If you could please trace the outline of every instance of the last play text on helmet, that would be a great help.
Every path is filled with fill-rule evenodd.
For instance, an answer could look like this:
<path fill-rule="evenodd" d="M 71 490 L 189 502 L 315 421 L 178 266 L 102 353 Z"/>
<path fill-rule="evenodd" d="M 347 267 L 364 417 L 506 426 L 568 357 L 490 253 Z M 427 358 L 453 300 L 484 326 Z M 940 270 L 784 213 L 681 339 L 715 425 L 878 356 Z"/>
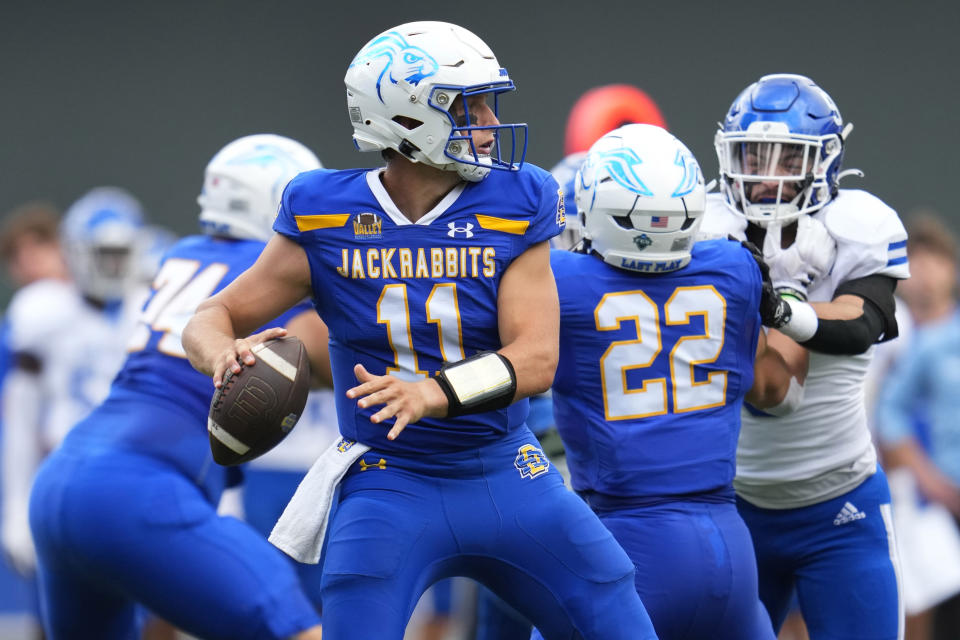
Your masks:
<path fill-rule="evenodd" d="M 110 304 L 120 302 L 137 282 L 138 253 L 140 246 L 140 234 L 143 228 L 144 216 L 140 202 L 126 191 L 116 187 L 99 187 L 91 190 L 70 206 L 60 225 L 61 242 L 68 268 L 76 285 L 85 296 L 100 303 Z"/>
<path fill-rule="evenodd" d="M 687 266 L 705 207 L 705 190 L 703 176 L 695 157 L 683 143 L 662 128 L 646 124 L 629 124 L 606 134 L 592 146 L 576 178 L 576 200 L 584 241 L 608 263 L 619 268 L 648 273 L 669 272 Z"/>
<path fill-rule="evenodd" d="M 518 171 L 526 156 L 526 124 L 480 124 L 467 107 L 471 97 L 480 96 L 491 101 L 490 108 L 499 120 L 499 95 L 515 89 L 514 84 L 486 44 L 473 33 L 459 26 L 443 22 L 425 21 L 404 24 L 382 33 L 366 44 L 352 61 L 345 75 L 348 110 L 354 130 L 353 141 L 360 151 L 395 150 L 410 160 L 457 173 L 465 180 L 476 182 L 485 178 L 491 169 Z M 477 130 L 493 133 L 494 145 L 488 154 L 478 149 L 472 137 Z M 450 109 L 457 103 L 465 112 L 458 118 Z"/>
<path fill-rule="evenodd" d="M 271 134 L 253 134 L 232 141 L 215 154 L 206 167 L 203 188 L 197 200 L 202 209 L 199 216 L 202 229 L 206 234 L 242 239 L 269 240 L 284 188 L 299 173 L 322 168 L 320 161 L 307 147 L 287 137 Z"/>
<path fill-rule="evenodd" d="M 837 193 L 845 141 L 853 127 L 849 122 L 845 127 L 836 105 L 827 93 L 807 77 L 793 74 L 766 75 L 745 89 L 734 101 L 716 133 L 715 144 L 721 174 L 720 187 L 728 205 L 753 223 L 764 227 L 773 222 L 785 225 L 803 214 L 815 213 Z"/>

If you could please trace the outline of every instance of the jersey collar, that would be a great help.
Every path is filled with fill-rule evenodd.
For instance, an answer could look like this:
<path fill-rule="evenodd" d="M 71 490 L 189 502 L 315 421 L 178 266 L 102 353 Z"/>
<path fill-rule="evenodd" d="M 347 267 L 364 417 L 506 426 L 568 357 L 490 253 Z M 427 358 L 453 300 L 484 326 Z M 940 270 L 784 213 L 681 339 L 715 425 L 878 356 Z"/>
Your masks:
<path fill-rule="evenodd" d="M 393 202 L 382 183 L 380 175 L 386 169 L 382 167 L 369 171 L 366 175 L 367 184 L 385 214 L 398 226 L 407 225 L 428 225 L 440 216 L 453 205 L 463 191 L 467 183 L 463 181 L 453 189 L 432 209 L 423 216 L 415 223 L 411 222 L 398 208 Z"/>

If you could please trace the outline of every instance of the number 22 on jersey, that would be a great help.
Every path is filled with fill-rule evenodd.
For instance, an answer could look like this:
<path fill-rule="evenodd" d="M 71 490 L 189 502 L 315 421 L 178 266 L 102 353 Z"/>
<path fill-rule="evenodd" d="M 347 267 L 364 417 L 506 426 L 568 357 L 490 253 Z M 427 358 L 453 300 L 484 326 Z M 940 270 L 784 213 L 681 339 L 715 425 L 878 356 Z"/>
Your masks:
<path fill-rule="evenodd" d="M 713 286 L 677 287 L 663 306 L 663 325 L 657 304 L 642 289 L 605 294 L 594 310 L 595 324 L 598 331 L 620 330 L 624 321 L 634 320 L 637 338 L 611 342 L 600 359 L 605 414 L 606 420 L 621 420 L 668 414 L 668 393 L 672 393 L 673 413 L 681 413 L 722 406 L 726 403 L 727 370 L 712 371 L 697 378 L 697 368 L 717 361 L 723 348 L 726 316 L 726 301 Z M 668 355 L 670 376 L 646 376 L 638 386 L 627 387 L 628 371 L 650 369 L 661 355 L 663 326 L 690 325 L 693 316 L 703 316 L 703 333 L 684 334 L 678 339 Z"/>

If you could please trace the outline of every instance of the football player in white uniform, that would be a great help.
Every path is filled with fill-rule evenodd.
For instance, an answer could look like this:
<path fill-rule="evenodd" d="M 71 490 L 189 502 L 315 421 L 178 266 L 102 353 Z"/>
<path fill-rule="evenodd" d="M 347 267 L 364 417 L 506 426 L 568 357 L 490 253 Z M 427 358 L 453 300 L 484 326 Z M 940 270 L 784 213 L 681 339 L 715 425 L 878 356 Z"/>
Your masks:
<path fill-rule="evenodd" d="M 3 494 L 2 543 L 9 560 L 22 573 L 31 573 L 36 563 L 27 518 L 27 506 L 32 479 L 41 460 L 57 446 L 67 431 L 105 397 L 112 379 L 123 362 L 126 336 L 132 331 L 141 296 L 135 293 L 136 246 L 143 221 L 141 206 L 130 194 L 118 188 L 102 187 L 90 191 L 70 207 L 60 226 L 61 244 L 73 283 L 56 279 L 42 279 L 20 289 L 11 300 L 8 313 L 11 366 L 3 387 Z"/>
<path fill-rule="evenodd" d="M 903 619 L 888 490 L 867 426 L 862 383 L 876 343 L 897 337 L 893 293 L 898 279 L 907 278 L 906 233 L 895 211 L 866 191 L 839 189 L 844 146 L 852 125 L 844 123 L 832 99 L 808 77 L 779 74 L 762 77 L 737 96 L 716 135 L 722 193 L 709 195 L 703 235 L 733 235 L 761 246 L 781 297 L 769 320 L 812 353 L 800 408 L 788 416 L 773 416 L 746 407 L 738 447 L 736 486 L 740 511 L 751 531 L 758 559 L 760 594 L 777 629 L 782 623 L 795 590 L 812 639 L 891 639 L 903 637 Z"/>

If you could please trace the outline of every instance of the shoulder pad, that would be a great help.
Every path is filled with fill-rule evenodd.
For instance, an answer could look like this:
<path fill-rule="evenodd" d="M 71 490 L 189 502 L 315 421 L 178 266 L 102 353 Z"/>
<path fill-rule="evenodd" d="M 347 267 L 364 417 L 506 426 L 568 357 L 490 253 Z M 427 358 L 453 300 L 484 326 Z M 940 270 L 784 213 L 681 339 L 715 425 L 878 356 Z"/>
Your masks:
<path fill-rule="evenodd" d="M 837 260 L 833 270 L 839 270 L 840 281 L 876 274 L 886 275 L 900 279 L 909 277 L 906 253 L 906 231 L 895 211 L 878 198 L 863 190 L 840 190 L 837 196 L 818 213 L 814 216 L 824 224 L 837 243 Z"/>
<path fill-rule="evenodd" d="M 7 316 L 10 328 L 9 343 L 12 351 L 25 351 L 34 350 L 43 345 L 51 335 L 64 330 L 76 315 L 77 304 L 79 300 L 76 289 L 70 284 L 62 281 L 49 279 L 36 282 L 21 288 L 11 300 Z"/>
<path fill-rule="evenodd" d="M 728 235 L 732 235 L 742 240 L 746 238 L 746 232 L 747 222 L 744 216 L 730 208 L 722 194 L 718 193 L 711 193 L 706 195 L 706 205 L 701 224 L 697 234 L 697 241 L 721 238 L 726 239 Z"/>
<path fill-rule="evenodd" d="M 861 190 L 840 190 L 837 196 L 823 208 L 822 214 L 818 216 L 831 234 L 837 241 L 853 242 L 863 244 L 876 244 L 906 239 L 906 232 L 896 212 L 876 196 Z"/>

